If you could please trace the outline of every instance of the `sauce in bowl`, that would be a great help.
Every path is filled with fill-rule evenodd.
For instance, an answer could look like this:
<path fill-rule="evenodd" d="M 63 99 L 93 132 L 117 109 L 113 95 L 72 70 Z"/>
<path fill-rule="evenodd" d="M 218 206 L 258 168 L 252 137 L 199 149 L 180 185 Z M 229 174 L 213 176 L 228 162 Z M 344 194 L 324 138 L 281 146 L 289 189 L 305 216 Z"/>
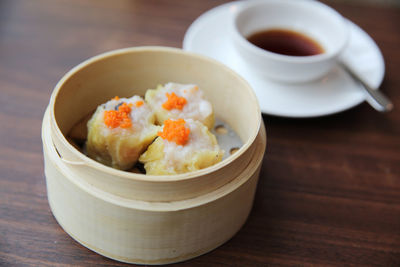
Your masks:
<path fill-rule="evenodd" d="M 247 39 L 250 42 L 258 47 L 273 53 L 281 54 L 291 56 L 311 56 L 320 54 L 324 53 L 324 49 L 320 44 L 311 38 L 301 33 L 295 31 L 283 29 L 268 29 L 251 34 Z"/>

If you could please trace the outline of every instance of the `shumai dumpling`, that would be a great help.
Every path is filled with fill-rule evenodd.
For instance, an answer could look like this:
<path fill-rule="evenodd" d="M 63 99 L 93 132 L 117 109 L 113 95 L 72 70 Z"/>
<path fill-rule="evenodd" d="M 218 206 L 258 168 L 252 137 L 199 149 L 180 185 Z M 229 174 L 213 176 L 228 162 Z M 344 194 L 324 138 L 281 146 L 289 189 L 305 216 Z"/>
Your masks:
<path fill-rule="evenodd" d="M 88 122 L 88 136 L 86 146 L 87 153 L 89 157 L 99 162 L 117 169 L 126 170 L 131 168 L 136 162 L 142 152 L 146 150 L 149 145 L 156 137 L 160 127 L 155 125 L 155 114 L 140 96 L 134 96 L 130 98 L 121 98 L 116 97 L 106 103 L 99 106 L 96 111 Z"/>
<path fill-rule="evenodd" d="M 182 119 L 175 120 L 169 119 L 164 122 L 163 130 L 158 133 L 159 137 L 149 146 L 147 150 L 138 160 L 144 164 L 146 174 L 155 175 L 165 175 L 185 173 L 205 168 L 213 165 L 221 161 L 224 153 L 219 147 L 215 136 L 200 122 L 189 119 L 186 120 Z"/>
<path fill-rule="evenodd" d="M 156 89 L 150 89 L 146 91 L 145 99 L 155 112 L 156 116 L 156 122 L 160 125 L 162 125 L 166 119 L 176 119 L 180 118 L 198 120 L 210 129 L 213 127 L 215 119 L 211 103 L 204 99 L 203 92 L 197 85 L 189 84 L 168 83 L 163 86 L 159 85 Z"/>

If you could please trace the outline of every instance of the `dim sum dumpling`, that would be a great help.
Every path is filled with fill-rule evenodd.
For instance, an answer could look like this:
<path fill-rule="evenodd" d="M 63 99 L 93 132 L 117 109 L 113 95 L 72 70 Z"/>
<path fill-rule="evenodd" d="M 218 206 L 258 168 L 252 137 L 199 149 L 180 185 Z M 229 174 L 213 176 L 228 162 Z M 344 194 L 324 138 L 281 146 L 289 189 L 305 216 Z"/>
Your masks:
<path fill-rule="evenodd" d="M 146 91 L 145 99 L 155 112 L 156 116 L 156 120 L 159 125 L 162 125 L 166 119 L 176 119 L 180 118 L 197 120 L 201 122 L 210 129 L 213 127 L 215 119 L 211 103 L 204 99 L 203 92 L 197 85 L 189 84 L 168 83 L 163 86 L 159 85 L 156 89 L 150 89 Z"/>
<path fill-rule="evenodd" d="M 221 161 L 224 152 L 219 147 L 216 138 L 208 129 L 208 128 L 198 121 L 190 119 L 185 120 L 181 119 L 175 120 L 170 119 L 165 121 L 162 132 L 158 133 L 159 137 L 149 146 L 147 150 L 138 160 L 143 163 L 146 170 L 146 174 L 155 175 L 165 175 L 185 173 L 205 168 L 213 165 Z"/>
<path fill-rule="evenodd" d="M 134 96 L 130 98 L 121 98 L 116 97 L 106 103 L 99 106 L 96 111 L 88 122 L 88 136 L 86 144 L 87 153 L 89 157 L 99 162 L 117 169 L 126 170 L 131 168 L 137 161 L 140 155 L 156 137 L 160 127 L 155 125 L 155 116 L 150 107 L 138 96 Z"/>

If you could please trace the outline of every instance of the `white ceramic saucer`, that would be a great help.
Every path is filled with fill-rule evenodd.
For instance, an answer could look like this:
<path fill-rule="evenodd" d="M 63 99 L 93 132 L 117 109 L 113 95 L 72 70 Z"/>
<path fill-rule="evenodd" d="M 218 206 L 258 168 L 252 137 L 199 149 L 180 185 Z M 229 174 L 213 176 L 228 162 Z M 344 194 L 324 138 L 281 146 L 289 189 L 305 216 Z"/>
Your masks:
<path fill-rule="evenodd" d="M 185 34 L 183 45 L 183 49 L 211 57 L 225 64 L 237 72 L 248 81 L 253 88 L 259 100 L 260 106 L 263 113 L 280 116 L 301 118 L 328 115 L 346 110 L 359 104 L 365 100 L 365 95 L 358 83 L 353 81 L 349 75 L 337 66 L 323 78 L 313 82 L 298 84 L 285 84 L 271 81 L 263 77 L 258 76 L 248 69 L 234 48 L 229 35 L 229 28 L 233 13 L 244 1 L 239 1 L 225 4 L 209 10 L 194 21 Z M 347 62 L 372 88 L 378 88 L 383 79 L 385 69 L 384 62 L 381 52 L 371 37 L 355 24 L 349 21 L 351 32 L 351 37 L 349 45 L 343 53 L 343 61 Z"/>

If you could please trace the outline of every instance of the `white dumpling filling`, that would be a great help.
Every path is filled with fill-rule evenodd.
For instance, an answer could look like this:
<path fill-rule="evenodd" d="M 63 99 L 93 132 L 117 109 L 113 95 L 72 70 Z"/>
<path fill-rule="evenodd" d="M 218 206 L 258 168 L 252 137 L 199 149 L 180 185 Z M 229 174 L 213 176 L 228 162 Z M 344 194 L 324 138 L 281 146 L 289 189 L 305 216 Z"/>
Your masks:
<path fill-rule="evenodd" d="M 167 83 L 159 93 L 155 97 L 154 101 L 158 107 L 162 107 L 162 104 L 166 102 L 167 98 L 166 93 L 170 94 L 173 92 L 178 96 L 183 97 L 187 100 L 187 104 L 185 104 L 182 110 L 177 109 L 173 109 L 169 110 L 172 118 L 177 118 L 192 119 L 202 121 L 212 114 L 212 108 L 211 103 L 204 99 L 204 94 L 202 90 L 198 88 L 198 86 L 193 84 L 189 84 Z"/>
<path fill-rule="evenodd" d="M 149 130 L 153 131 L 154 130 L 147 127 L 153 125 L 152 120 L 154 114 L 152 110 L 144 101 L 140 96 L 136 95 L 130 98 L 126 98 L 112 99 L 102 105 L 103 109 L 103 112 L 107 110 L 117 110 L 120 105 L 124 103 L 128 104 L 132 104 L 133 106 L 129 115 L 132 123 L 132 125 L 130 128 L 126 129 L 118 127 L 116 128 L 110 128 L 105 125 L 102 129 L 102 134 L 107 135 L 109 134 L 109 131 L 116 131 L 120 132 L 126 130 L 133 131 L 142 135 L 147 135 Z M 143 102 L 142 106 L 136 107 L 136 102 Z M 104 117 L 103 114 L 100 116 Z"/>

